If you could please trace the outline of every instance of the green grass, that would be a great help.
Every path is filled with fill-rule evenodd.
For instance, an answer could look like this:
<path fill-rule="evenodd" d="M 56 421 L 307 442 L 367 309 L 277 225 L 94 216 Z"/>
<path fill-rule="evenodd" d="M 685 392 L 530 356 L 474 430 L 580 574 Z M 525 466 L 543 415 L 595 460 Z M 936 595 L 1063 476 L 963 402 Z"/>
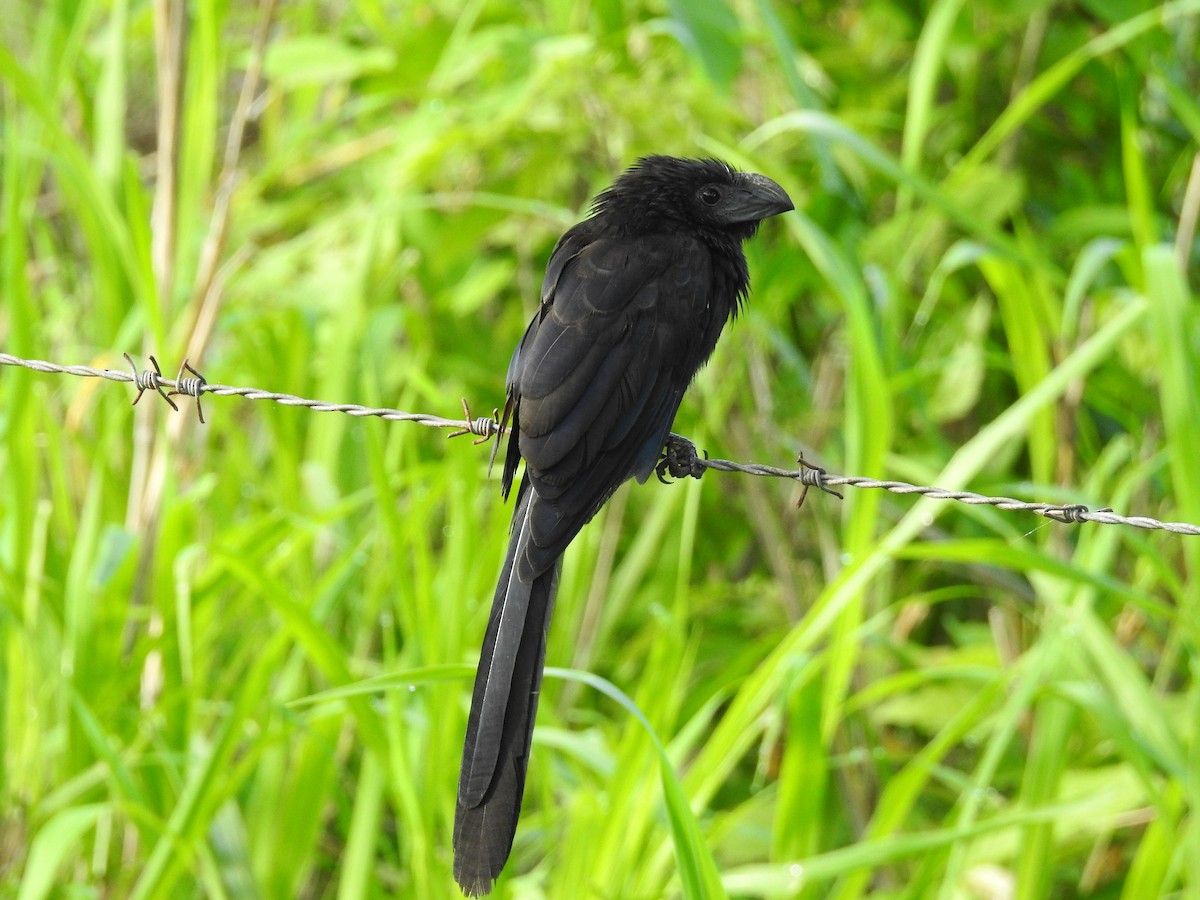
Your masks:
<path fill-rule="evenodd" d="M 591 195 L 641 152 L 718 155 L 779 180 L 802 210 L 766 225 L 749 249 L 754 296 L 685 400 L 676 428 L 716 456 L 786 465 L 800 452 L 826 469 L 1200 523 L 1200 339 L 1193 175 L 1200 139 L 1200 2 L 1074 4 L 733 3 L 284 3 L 256 43 L 269 4 L 194 3 L 179 55 L 155 56 L 163 3 L 17 3 L 0 22 L 0 349 L 28 357 L 117 368 L 153 352 L 169 371 L 188 355 L 211 381 L 454 416 L 464 395 L 477 416 L 500 403 L 507 358 L 533 309 L 548 252 Z M 1199 893 L 1200 540 L 865 491 L 835 498 L 749 477 L 711 473 L 701 481 L 623 490 L 572 546 L 563 574 L 524 814 L 499 897 L 1142 898 Z M 448 843 L 469 684 L 510 514 L 481 448 L 425 428 L 207 397 L 207 425 L 113 384 L 3 369 L 0 387 L 0 897 L 454 897 Z M 179 104 L 160 118 L 158 84 L 172 66 L 184 73 Z M 178 143 L 173 180 L 156 147 Z M 239 103 L 244 76 L 262 67 L 254 92 Z"/>

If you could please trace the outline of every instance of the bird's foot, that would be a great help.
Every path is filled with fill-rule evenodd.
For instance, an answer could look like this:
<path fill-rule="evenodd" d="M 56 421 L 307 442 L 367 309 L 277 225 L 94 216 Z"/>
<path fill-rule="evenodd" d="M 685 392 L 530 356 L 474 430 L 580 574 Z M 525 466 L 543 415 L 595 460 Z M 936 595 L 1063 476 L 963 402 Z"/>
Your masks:
<path fill-rule="evenodd" d="M 661 458 L 655 470 L 659 480 L 664 483 L 669 483 L 665 476 L 669 475 L 673 478 L 691 477 L 699 479 L 707 468 L 700 457 L 694 444 L 690 440 L 671 432 L 667 437 Z M 707 458 L 706 451 L 703 458 Z"/>

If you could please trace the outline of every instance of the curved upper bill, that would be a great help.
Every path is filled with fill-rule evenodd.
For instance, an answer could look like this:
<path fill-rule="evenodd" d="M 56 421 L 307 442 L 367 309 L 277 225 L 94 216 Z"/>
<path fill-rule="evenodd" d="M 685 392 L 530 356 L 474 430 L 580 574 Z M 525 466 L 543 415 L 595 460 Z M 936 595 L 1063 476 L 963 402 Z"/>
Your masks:
<path fill-rule="evenodd" d="M 732 221 L 756 221 L 795 209 L 794 205 L 787 193 L 773 180 L 762 175 L 751 173 L 739 173 L 738 179 L 740 190 L 737 197 L 733 198 L 725 212 Z"/>

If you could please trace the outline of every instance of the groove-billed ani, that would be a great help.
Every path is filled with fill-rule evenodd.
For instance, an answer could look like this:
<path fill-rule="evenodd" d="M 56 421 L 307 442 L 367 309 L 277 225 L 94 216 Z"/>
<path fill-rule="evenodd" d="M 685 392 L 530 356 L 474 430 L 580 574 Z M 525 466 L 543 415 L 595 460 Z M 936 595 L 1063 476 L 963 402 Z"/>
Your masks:
<path fill-rule="evenodd" d="M 546 637 L 564 549 L 622 482 L 632 477 L 644 481 L 654 469 L 685 389 L 712 352 L 722 329 L 748 293 L 749 277 L 742 246 L 763 219 L 794 208 L 783 188 L 764 176 L 738 172 L 723 162 L 652 156 L 641 159 L 595 200 L 591 217 L 570 229 L 559 241 L 548 263 L 539 310 L 514 353 L 508 370 L 505 418 L 512 422 L 501 487 L 507 498 L 519 460 L 527 462 L 515 506 L 508 552 L 495 594 L 476 676 L 459 780 L 454 836 L 454 876 L 466 895 L 487 894 L 509 856 L 520 809 L 543 666 Z"/>

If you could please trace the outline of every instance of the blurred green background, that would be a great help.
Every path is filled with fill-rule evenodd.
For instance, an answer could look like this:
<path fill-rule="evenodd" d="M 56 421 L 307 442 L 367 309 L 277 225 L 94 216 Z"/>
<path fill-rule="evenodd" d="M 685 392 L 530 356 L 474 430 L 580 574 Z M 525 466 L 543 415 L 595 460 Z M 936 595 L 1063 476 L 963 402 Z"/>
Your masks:
<path fill-rule="evenodd" d="M 546 256 L 591 197 L 639 154 L 714 155 L 779 180 L 800 210 L 767 224 L 749 247 L 753 297 L 686 398 L 676 428 L 719 457 L 789 466 L 798 452 L 831 470 L 1200 523 L 1200 335 L 1195 227 L 1200 200 L 1200 2 L 660 0 L 262 3 L 101 0 L 4 0 L 0 27 L 0 349 L 21 356 L 115 368 L 154 353 L 170 375 L 187 355 L 211 381 L 450 416 L 500 405 L 507 359 L 534 308 Z M 624 489 L 570 549 L 550 640 L 546 682 L 522 824 L 498 897 L 1152 898 L 1200 894 L 1200 539 L 854 490 L 843 501 L 782 482 L 712 472 L 701 481 Z M 449 835 L 470 678 L 505 541 L 508 514 L 482 448 L 422 427 L 208 397 L 205 424 L 112 383 L 3 368 L 0 380 L 0 897 L 451 897 Z"/>

